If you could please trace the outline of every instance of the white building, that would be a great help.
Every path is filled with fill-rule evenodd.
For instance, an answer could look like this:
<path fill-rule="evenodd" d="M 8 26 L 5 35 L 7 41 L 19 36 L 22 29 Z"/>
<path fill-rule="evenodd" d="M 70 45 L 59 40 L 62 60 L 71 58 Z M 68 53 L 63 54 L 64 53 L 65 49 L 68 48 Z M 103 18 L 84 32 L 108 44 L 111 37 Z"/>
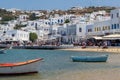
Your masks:
<path fill-rule="evenodd" d="M 116 9 L 111 11 L 111 32 L 116 33 L 120 33 L 120 8 Z"/>
<path fill-rule="evenodd" d="M 61 33 L 63 41 L 65 41 L 65 43 L 71 43 L 76 42 L 80 42 L 81 39 L 86 38 L 86 25 L 88 24 L 84 23 L 80 23 L 76 24 L 68 24 L 66 25 L 66 29 L 63 29 L 66 31 L 62 32 Z"/>
<path fill-rule="evenodd" d="M 88 26 L 89 31 L 88 29 L 87 31 L 87 36 L 90 36 L 88 37 L 93 36 L 103 36 L 109 34 L 110 34 L 110 29 L 111 23 L 110 25 L 111 20 L 108 20 L 104 21 L 95 22 L 91 25 L 92 27 L 89 28 Z M 91 28 L 91 30 L 89 29 Z"/>
<path fill-rule="evenodd" d="M 114 9 L 116 10 L 111 10 L 111 14 L 110 12 L 111 16 L 111 19 L 110 16 L 100 16 L 102 17 L 99 16 L 96 17 L 98 18 L 99 17 L 99 20 L 97 19 L 96 20 L 93 25 L 93 31 L 88 33 L 90 34 L 88 35 L 99 36 L 103 36 L 111 34 L 120 33 L 120 9 Z"/>
<path fill-rule="evenodd" d="M 18 21 L 27 21 L 29 17 L 28 15 L 24 14 L 23 15 L 19 15 Z"/>
<path fill-rule="evenodd" d="M 14 13 L 16 13 L 16 11 L 22 11 L 20 9 L 12 8 L 10 9 L 5 9 L 8 11 Z"/>
<path fill-rule="evenodd" d="M 41 40 L 48 40 L 49 38 L 49 34 L 51 34 L 52 28 L 51 26 L 43 24 L 44 25 L 39 26 L 37 31 L 38 39 Z"/>
<path fill-rule="evenodd" d="M 77 6 L 73 7 L 71 7 L 71 10 L 82 10 L 84 8 Z"/>
<path fill-rule="evenodd" d="M 10 30 L 6 32 L 5 35 L 1 36 L 1 41 L 29 41 L 29 32 L 27 32 L 19 30 Z"/>
<path fill-rule="evenodd" d="M 5 25 L 0 25 L 0 32 L 5 32 L 11 30 L 13 30 L 14 26 L 11 24 L 3 24 Z"/>
<path fill-rule="evenodd" d="M 53 17 L 49 18 L 50 24 L 49 22 L 50 25 L 59 24 L 64 24 L 64 23 L 66 19 L 71 20 L 71 17 L 75 15 L 64 15 L 62 16 L 57 17 L 51 18 Z"/>
<path fill-rule="evenodd" d="M 64 18 L 62 17 L 58 17 L 56 18 L 50 18 L 49 20 L 51 25 L 58 24 L 63 24 L 64 22 Z"/>
<path fill-rule="evenodd" d="M 39 11 L 33 11 L 30 13 L 34 13 L 36 17 L 40 17 L 41 16 L 45 14 Z"/>

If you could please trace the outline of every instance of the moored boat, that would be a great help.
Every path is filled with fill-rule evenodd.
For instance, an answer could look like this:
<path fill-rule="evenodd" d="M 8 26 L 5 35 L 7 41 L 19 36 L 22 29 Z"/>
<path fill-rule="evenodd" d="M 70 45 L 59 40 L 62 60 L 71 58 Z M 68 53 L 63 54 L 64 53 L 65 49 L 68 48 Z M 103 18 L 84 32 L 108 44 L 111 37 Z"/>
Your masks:
<path fill-rule="evenodd" d="M 108 55 L 99 55 L 95 56 L 71 56 L 73 62 L 106 62 L 108 57 Z"/>
<path fill-rule="evenodd" d="M 5 47 L 7 48 L 0 49 L 0 54 L 6 53 L 6 50 L 11 49 L 11 47 Z"/>
<path fill-rule="evenodd" d="M 0 49 L 0 54 L 4 54 L 6 49 Z"/>
<path fill-rule="evenodd" d="M 23 62 L 9 63 L 0 63 L 0 74 L 17 74 L 30 73 L 37 73 L 39 70 L 40 61 L 44 59 L 43 58 L 39 58 L 37 59 L 30 60 Z"/>

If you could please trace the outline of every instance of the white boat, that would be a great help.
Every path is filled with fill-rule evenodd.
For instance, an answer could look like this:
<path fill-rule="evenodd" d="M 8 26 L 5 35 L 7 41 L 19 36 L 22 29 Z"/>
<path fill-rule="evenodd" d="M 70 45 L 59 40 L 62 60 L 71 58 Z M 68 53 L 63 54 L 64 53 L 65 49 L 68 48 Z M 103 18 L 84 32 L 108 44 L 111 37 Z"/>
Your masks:
<path fill-rule="evenodd" d="M 30 73 L 37 73 L 39 71 L 40 61 L 44 59 L 43 58 L 39 58 L 37 59 L 29 60 L 24 62 L 10 63 L 0 63 L 0 74 L 17 74 Z"/>
<path fill-rule="evenodd" d="M 12 47 L 8 47 L 6 48 L 0 49 L 0 54 L 6 53 L 7 48 L 8 49 L 12 49 Z"/>
<path fill-rule="evenodd" d="M 4 54 L 6 49 L 0 49 L 0 54 Z"/>

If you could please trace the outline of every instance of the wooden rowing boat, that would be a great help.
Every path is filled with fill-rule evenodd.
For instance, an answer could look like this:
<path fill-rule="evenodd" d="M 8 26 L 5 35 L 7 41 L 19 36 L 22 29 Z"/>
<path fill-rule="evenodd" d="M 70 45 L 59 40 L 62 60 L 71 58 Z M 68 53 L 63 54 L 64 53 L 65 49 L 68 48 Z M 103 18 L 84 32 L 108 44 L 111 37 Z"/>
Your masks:
<path fill-rule="evenodd" d="M 73 62 L 106 62 L 108 57 L 108 55 L 98 55 L 94 56 L 71 56 Z"/>
<path fill-rule="evenodd" d="M 34 73 L 39 71 L 40 61 L 44 59 L 40 58 L 39 58 L 37 59 L 30 60 L 23 62 L 9 63 L 0 63 L 0 74 L 17 74 L 30 73 Z"/>

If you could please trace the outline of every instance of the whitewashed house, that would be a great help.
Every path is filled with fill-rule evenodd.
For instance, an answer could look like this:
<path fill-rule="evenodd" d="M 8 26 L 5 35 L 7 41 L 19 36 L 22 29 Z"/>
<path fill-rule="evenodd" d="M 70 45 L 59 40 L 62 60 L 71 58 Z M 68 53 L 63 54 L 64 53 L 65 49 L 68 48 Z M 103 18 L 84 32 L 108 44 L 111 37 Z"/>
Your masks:
<path fill-rule="evenodd" d="M 85 27 L 87 27 L 87 31 L 86 34 L 88 38 L 96 36 L 102 36 L 107 35 L 112 33 L 110 32 L 111 26 L 111 19 L 109 15 L 107 15 L 109 14 L 104 11 L 99 11 L 97 12 L 93 12 L 90 16 L 90 20 L 88 21 L 93 23 L 92 24 L 87 26 Z"/>
<path fill-rule="evenodd" d="M 110 34 L 110 27 L 111 25 L 110 24 L 111 20 L 107 20 L 105 21 L 101 21 L 95 22 L 90 26 L 93 26 L 89 28 L 88 26 L 89 31 L 88 29 L 87 31 L 87 36 L 90 36 L 88 37 L 93 36 L 102 36 Z M 90 28 L 91 28 L 91 29 L 90 30 Z"/>
<path fill-rule="evenodd" d="M 36 17 L 39 17 L 45 14 L 41 12 L 36 10 L 37 11 L 33 11 L 30 13 L 34 13 Z"/>
<path fill-rule="evenodd" d="M 114 9 L 116 10 L 111 10 L 111 11 L 110 15 L 112 16 L 105 16 L 105 13 L 104 16 L 99 16 L 101 15 L 97 16 L 96 15 L 96 20 L 95 20 L 93 25 L 92 32 L 87 32 L 87 35 L 90 36 L 103 36 L 113 34 L 117 34 L 115 33 L 119 34 L 120 32 L 120 9 Z"/>
<path fill-rule="evenodd" d="M 83 8 L 79 6 L 74 6 L 76 7 L 71 7 L 70 11 L 71 10 L 82 10 Z"/>
<path fill-rule="evenodd" d="M 86 24 L 84 23 L 81 23 L 77 24 L 67 24 L 66 26 L 66 30 L 64 34 L 64 37 L 63 38 L 66 43 L 68 43 L 79 42 L 81 39 L 86 38 Z"/>
<path fill-rule="evenodd" d="M 29 32 L 18 30 L 11 30 L 7 31 L 3 37 L 3 39 L 1 36 L 1 40 L 6 41 L 29 41 Z"/>
<path fill-rule="evenodd" d="M 18 21 L 22 22 L 23 21 L 27 21 L 29 17 L 28 15 L 24 14 L 20 15 L 19 14 Z"/>
<path fill-rule="evenodd" d="M 115 33 L 119 33 L 120 35 L 120 8 L 113 10 L 111 10 L 111 32 Z"/>
<path fill-rule="evenodd" d="M 50 34 L 52 29 L 51 26 L 43 24 L 44 25 L 39 26 L 37 31 L 38 39 L 41 40 L 48 40 L 49 38 L 49 34 Z"/>
<path fill-rule="evenodd" d="M 15 25 L 9 24 L 3 24 L 5 25 L 0 25 L 0 32 L 5 32 L 11 30 L 13 30 L 14 26 Z"/>
<path fill-rule="evenodd" d="M 64 23 L 64 18 L 60 17 L 56 17 L 58 18 L 50 18 L 49 20 L 51 25 L 57 24 L 61 24 Z"/>
<path fill-rule="evenodd" d="M 14 13 L 16 13 L 16 11 L 22 11 L 20 9 L 12 8 L 8 9 L 5 9 L 8 11 Z"/>

